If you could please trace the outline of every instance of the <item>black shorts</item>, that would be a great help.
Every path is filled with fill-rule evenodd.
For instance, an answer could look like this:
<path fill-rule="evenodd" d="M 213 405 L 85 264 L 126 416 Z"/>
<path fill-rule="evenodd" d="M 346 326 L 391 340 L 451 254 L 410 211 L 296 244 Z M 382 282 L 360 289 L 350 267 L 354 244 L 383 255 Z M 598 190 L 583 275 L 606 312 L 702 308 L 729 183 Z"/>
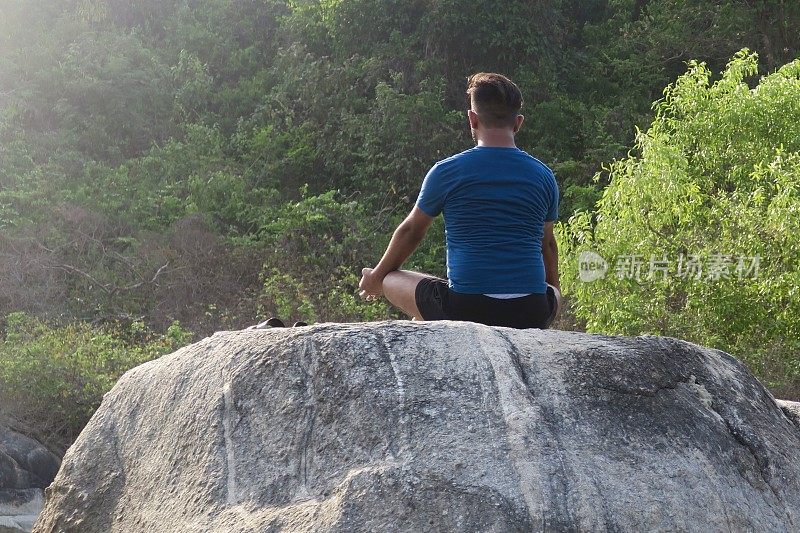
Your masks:
<path fill-rule="evenodd" d="M 417 306 L 424 320 L 457 320 L 475 322 L 493 326 L 501 326 L 521 329 L 528 328 L 547 329 L 555 317 L 557 307 L 556 294 L 549 284 L 545 294 L 532 294 L 518 298 L 504 299 L 493 298 L 480 294 L 464 294 L 453 291 L 449 288 L 447 280 L 436 278 L 425 278 L 417 285 L 415 296 Z"/>

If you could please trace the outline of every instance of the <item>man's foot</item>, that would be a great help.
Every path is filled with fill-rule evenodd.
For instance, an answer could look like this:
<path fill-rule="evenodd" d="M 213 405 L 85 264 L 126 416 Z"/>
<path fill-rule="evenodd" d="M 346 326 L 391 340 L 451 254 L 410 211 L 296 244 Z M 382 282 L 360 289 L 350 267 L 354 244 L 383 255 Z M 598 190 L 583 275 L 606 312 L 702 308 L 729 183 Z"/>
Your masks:
<path fill-rule="evenodd" d="M 267 329 L 277 327 L 285 327 L 285 324 L 278 318 L 273 317 L 269 319 L 256 325 L 252 326 L 246 329 L 258 330 L 256 329 Z"/>

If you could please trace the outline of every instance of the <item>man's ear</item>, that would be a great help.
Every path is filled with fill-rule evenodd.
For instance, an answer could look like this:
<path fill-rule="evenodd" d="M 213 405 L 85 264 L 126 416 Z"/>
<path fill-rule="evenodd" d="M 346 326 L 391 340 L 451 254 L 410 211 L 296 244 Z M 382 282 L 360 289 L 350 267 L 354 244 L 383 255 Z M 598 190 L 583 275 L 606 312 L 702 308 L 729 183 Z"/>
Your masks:
<path fill-rule="evenodd" d="M 513 131 L 515 134 L 519 131 L 524 120 L 524 116 L 520 114 L 516 117 Z"/>
<path fill-rule="evenodd" d="M 468 112 L 468 118 L 470 125 L 471 129 L 477 129 L 479 125 L 479 119 L 477 113 L 475 112 L 471 109 L 469 109 Z"/>

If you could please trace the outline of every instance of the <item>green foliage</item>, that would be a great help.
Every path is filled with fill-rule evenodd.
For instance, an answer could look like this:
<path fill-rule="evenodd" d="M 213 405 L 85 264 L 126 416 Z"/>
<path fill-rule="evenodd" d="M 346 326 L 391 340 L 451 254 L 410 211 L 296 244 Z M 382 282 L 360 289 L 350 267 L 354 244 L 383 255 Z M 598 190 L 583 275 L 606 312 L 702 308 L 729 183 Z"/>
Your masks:
<path fill-rule="evenodd" d="M 389 307 L 382 301 L 367 303 L 359 300 L 358 287 L 361 266 L 372 265 L 389 240 L 381 237 L 361 204 L 351 200 L 339 199 L 334 190 L 318 196 L 309 196 L 304 192 L 302 199 L 283 206 L 268 217 L 262 226 L 260 239 L 266 244 L 268 252 L 262 271 L 263 289 L 261 296 L 263 314 L 275 315 L 292 320 L 315 321 L 335 321 L 385 318 L 389 317 Z"/>
<path fill-rule="evenodd" d="M 800 251 L 797 236 L 800 231 L 800 59 L 764 77 L 752 89 L 745 81 L 757 73 L 757 56 L 744 49 L 733 58 L 719 80 L 712 83 L 710 70 L 702 63 L 690 62 L 689 70 L 665 90 L 665 98 L 655 104 L 656 117 L 649 130 L 637 134 L 636 153 L 612 163 L 607 169 L 611 180 L 593 214 L 579 212 L 560 228 L 565 292 L 573 298 L 577 315 L 585 321 L 589 331 L 623 334 L 657 334 L 675 336 L 726 350 L 741 357 L 774 388 L 800 384 L 800 338 L 797 323 Z M 585 283 L 578 280 L 577 253 L 592 249 L 612 264 L 605 278 Z M 643 262 L 641 280 L 629 275 L 629 269 L 616 272 L 620 258 L 635 256 Z M 702 273 L 679 275 L 678 260 L 696 256 L 704 267 Z M 647 270 L 651 260 L 670 260 L 668 275 Z M 760 259 L 758 273 L 748 271 L 756 256 Z"/>
<path fill-rule="evenodd" d="M 107 328 L 97 328 L 85 323 L 75 323 L 60 327 L 52 327 L 33 317 L 20 313 L 14 313 L 6 317 L 6 335 L 0 346 L 0 380 L 4 414 L 11 412 L 15 423 L 36 433 L 44 442 L 61 451 L 74 439 L 100 404 L 102 397 L 125 371 L 176 349 L 188 343 L 191 335 L 175 323 L 162 335 L 153 334 L 140 321 L 118 331 Z"/>

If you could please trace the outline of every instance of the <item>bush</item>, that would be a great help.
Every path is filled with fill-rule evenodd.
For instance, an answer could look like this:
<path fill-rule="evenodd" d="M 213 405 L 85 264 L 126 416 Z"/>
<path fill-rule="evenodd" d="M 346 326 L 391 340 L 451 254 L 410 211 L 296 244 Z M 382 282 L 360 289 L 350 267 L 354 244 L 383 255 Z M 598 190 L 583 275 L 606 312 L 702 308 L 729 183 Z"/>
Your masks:
<path fill-rule="evenodd" d="M 796 266 L 800 261 L 800 83 L 800 59 L 763 78 L 752 90 L 744 80 L 757 73 L 757 56 L 744 49 L 735 56 L 719 80 L 710 84 L 711 72 L 701 63 L 690 63 L 690 70 L 665 90 L 665 98 L 655 104 L 656 117 L 649 130 L 637 134 L 636 153 L 609 165 L 610 183 L 593 213 L 581 212 L 559 228 L 565 294 L 571 295 L 577 316 L 586 322 L 588 331 L 621 334 L 655 334 L 675 336 L 728 351 L 743 359 L 778 395 L 800 395 L 800 337 L 798 328 L 800 279 Z M 609 262 L 606 276 L 590 283 L 579 281 L 578 255 L 591 249 Z"/>
<path fill-rule="evenodd" d="M 135 323 L 116 332 L 108 328 L 97 328 L 85 323 L 76 323 L 60 327 L 52 327 L 33 317 L 22 313 L 12 313 L 6 319 L 6 335 L 0 346 L 0 396 L 4 418 L 10 418 L 13 424 L 61 454 L 71 444 L 99 406 L 103 396 L 124 372 L 138 365 L 173 351 L 189 342 L 190 334 L 175 323 L 162 335 L 155 335 L 146 329 L 142 323 Z"/>
<path fill-rule="evenodd" d="M 289 320 L 320 321 L 350 321 L 383 319 L 391 317 L 390 310 L 385 301 L 362 302 L 357 294 L 361 268 L 374 265 L 388 242 L 387 228 L 394 222 L 391 216 L 376 221 L 367 214 L 367 209 L 356 201 L 339 199 L 335 190 L 321 195 L 310 196 L 305 193 L 300 201 L 286 203 L 265 218 L 260 236 L 268 252 L 262 271 L 263 289 L 261 295 L 262 314 L 276 315 Z"/>

